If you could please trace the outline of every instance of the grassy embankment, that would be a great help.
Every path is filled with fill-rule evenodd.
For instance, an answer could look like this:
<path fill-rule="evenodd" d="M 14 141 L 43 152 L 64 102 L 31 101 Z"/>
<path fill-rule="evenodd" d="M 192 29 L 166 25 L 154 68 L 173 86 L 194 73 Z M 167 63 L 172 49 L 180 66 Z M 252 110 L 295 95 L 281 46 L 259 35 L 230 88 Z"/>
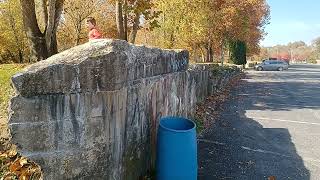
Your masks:
<path fill-rule="evenodd" d="M 13 89 L 10 85 L 10 79 L 12 75 L 23 69 L 26 65 L 27 64 L 0 64 L 0 137 L 1 145 L 3 145 L 4 141 L 8 141 L 7 123 L 8 111 L 7 113 L 9 99 L 13 93 Z"/>

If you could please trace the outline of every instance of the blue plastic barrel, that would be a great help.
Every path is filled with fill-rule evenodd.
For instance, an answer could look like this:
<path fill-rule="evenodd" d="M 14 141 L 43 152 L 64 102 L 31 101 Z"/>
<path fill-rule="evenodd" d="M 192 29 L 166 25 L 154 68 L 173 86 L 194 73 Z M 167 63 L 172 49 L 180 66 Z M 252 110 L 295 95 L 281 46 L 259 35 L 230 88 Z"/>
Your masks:
<path fill-rule="evenodd" d="M 194 122 L 190 120 L 184 118 L 174 117 L 165 117 L 160 120 L 157 139 L 157 149 L 156 170 L 156 174 L 157 180 L 197 180 L 197 153 L 196 130 L 196 126 Z"/>

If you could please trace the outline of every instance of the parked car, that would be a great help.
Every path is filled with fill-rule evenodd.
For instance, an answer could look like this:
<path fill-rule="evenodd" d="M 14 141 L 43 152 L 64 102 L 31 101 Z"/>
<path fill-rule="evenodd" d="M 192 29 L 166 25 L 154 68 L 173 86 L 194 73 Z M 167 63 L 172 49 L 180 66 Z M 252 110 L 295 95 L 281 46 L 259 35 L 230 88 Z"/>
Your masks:
<path fill-rule="evenodd" d="M 290 60 L 288 59 L 284 59 L 272 58 L 268 58 L 261 61 L 263 62 L 269 60 L 282 61 L 284 61 L 289 65 Z"/>
<path fill-rule="evenodd" d="M 282 60 L 265 60 L 261 63 L 256 65 L 255 68 L 255 69 L 259 71 L 266 70 L 276 70 L 280 71 L 287 70 L 289 66 L 287 62 Z"/>

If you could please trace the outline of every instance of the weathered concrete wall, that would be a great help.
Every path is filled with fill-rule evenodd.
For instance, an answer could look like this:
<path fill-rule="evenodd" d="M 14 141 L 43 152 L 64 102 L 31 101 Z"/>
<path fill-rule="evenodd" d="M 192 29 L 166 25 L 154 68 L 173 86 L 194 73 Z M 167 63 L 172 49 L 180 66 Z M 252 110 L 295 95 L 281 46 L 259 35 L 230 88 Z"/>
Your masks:
<path fill-rule="evenodd" d="M 43 169 L 45 179 L 136 179 L 147 172 L 154 164 L 156 135 L 159 118 L 167 115 L 188 116 L 192 115 L 195 104 L 226 83 L 230 78 L 238 73 L 237 71 L 227 71 L 217 74 L 213 73 L 207 66 L 194 66 L 188 70 L 188 51 L 163 50 L 141 46 L 135 46 L 119 40 L 98 40 L 71 49 L 54 56 L 45 61 L 34 64 L 12 77 L 13 85 L 16 91 L 16 95 L 11 101 L 9 126 L 11 130 L 12 139 L 22 154 L 29 157 L 39 163 Z"/>

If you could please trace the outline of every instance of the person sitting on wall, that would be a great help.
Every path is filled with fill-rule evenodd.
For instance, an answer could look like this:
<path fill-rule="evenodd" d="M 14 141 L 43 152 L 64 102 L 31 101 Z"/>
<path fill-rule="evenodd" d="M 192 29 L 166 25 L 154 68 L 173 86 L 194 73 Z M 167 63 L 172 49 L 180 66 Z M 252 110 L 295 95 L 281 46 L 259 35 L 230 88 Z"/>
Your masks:
<path fill-rule="evenodd" d="M 88 17 L 87 20 L 87 25 L 89 30 L 89 34 L 88 35 L 89 41 L 96 39 L 100 39 L 102 38 L 102 34 L 99 31 L 96 26 L 96 20 L 92 17 Z"/>

